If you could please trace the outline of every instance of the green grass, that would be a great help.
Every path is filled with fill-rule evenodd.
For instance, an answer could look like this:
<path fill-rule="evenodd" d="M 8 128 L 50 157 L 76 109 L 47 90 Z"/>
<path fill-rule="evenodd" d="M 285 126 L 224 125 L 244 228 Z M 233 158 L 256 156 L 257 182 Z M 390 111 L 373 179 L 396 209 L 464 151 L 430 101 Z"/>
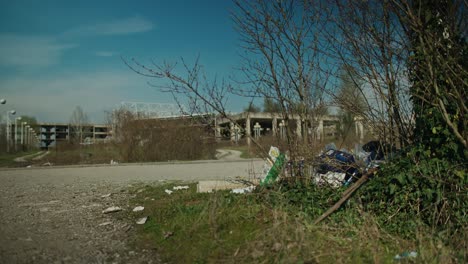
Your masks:
<path fill-rule="evenodd" d="M 169 195 L 163 191 L 178 184 L 167 184 L 162 186 L 146 186 L 141 192 L 135 192 L 136 196 L 132 202 L 135 205 L 143 205 L 146 209 L 139 214 L 129 214 L 132 221 L 144 215 L 150 217 L 146 224 L 138 227 L 138 243 L 134 246 L 157 250 L 161 255 L 164 262 L 171 263 L 394 263 L 394 255 L 407 251 L 416 250 L 420 256 L 414 260 L 406 260 L 406 263 L 420 262 L 427 263 L 450 262 L 455 254 L 449 247 L 439 245 L 435 238 L 425 235 L 408 240 L 388 234 L 379 227 L 373 217 L 357 210 L 342 210 L 319 225 L 312 225 L 313 218 L 304 213 L 299 206 L 293 206 L 284 201 L 271 203 L 265 197 L 276 191 L 263 191 L 245 195 L 236 195 L 225 191 L 208 194 L 196 193 L 196 184 L 190 184 L 190 189 L 177 191 Z M 279 199 L 285 198 L 281 194 L 275 193 Z"/>
<path fill-rule="evenodd" d="M 51 148 L 49 155 L 45 156 L 40 162 L 48 161 L 56 165 L 62 165 L 85 164 L 109 164 L 111 159 L 119 161 L 119 156 L 118 151 L 115 146 L 107 144 L 95 144 L 97 145 L 81 146 L 65 149 L 57 149 Z"/>
<path fill-rule="evenodd" d="M 15 157 L 16 158 L 29 155 L 34 154 L 38 152 L 38 150 L 31 150 L 33 151 L 29 151 L 14 153 L 4 153 L 0 154 L 0 167 L 18 167 L 23 165 L 24 164 L 14 161 Z"/>

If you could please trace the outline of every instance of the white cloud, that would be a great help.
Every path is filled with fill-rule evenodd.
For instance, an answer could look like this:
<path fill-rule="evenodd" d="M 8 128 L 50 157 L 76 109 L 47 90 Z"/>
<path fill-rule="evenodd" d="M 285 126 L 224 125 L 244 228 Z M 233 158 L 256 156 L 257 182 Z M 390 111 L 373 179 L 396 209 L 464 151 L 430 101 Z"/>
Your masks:
<path fill-rule="evenodd" d="M 0 34 L 0 65 L 11 66 L 47 66 L 57 64 L 60 62 L 61 57 L 66 50 L 76 47 L 74 44 L 65 44 L 57 42 L 54 38 L 37 36 L 27 36 L 11 34 Z"/>
<path fill-rule="evenodd" d="M 116 55 L 116 53 L 111 51 L 97 51 L 96 54 L 96 56 L 103 57 L 111 57 Z"/>
<path fill-rule="evenodd" d="M 108 35 L 124 35 L 128 34 L 144 32 L 152 30 L 154 26 L 152 22 L 142 17 L 138 16 L 128 18 L 95 24 L 93 25 L 82 26 L 68 31 L 64 33 L 64 36 L 76 36 L 80 37 L 85 36 Z"/>

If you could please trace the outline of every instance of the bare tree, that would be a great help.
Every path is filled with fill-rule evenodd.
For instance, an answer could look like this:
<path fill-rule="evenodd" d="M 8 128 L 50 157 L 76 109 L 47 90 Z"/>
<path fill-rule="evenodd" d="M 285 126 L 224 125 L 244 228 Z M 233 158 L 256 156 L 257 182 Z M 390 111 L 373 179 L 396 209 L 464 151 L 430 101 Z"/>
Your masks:
<path fill-rule="evenodd" d="M 308 131 L 309 126 L 313 131 L 322 112 L 318 111 L 324 103 L 323 92 L 326 86 L 330 75 L 327 71 L 320 68 L 327 59 L 318 50 L 322 38 L 320 31 L 324 26 L 327 16 L 327 12 L 321 9 L 320 3 L 310 3 L 306 1 L 289 0 L 285 1 L 274 1 L 256 0 L 252 1 L 240 0 L 234 0 L 237 9 L 232 15 L 236 28 L 240 35 L 244 52 L 242 56 L 244 63 L 241 68 L 243 75 L 238 83 L 244 84 L 234 92 L 244 96 L 265 98 L 279 103 L 283 117 L 287 123 L 294 116 L 298 116 L 304 131 Z M 291 127 L 287 128 L 287 137 L 290 148 L 294 145 Z M 303 137 L 307 140 L 308 136 L 305 132 Z"/>
<path fill-rule="evenodd" d="M 333 9 L 331 22 L 326 31 L 327 37 L 332 48 L 325 51 L 331 57 L 338 61 L 341 69 L 348 70 L 349 77 L 357 86 L 360 93 L 365 100 L 366 108 L 356 107 L 351 101 L 348 105 L 348 110 L 353 111 L 364 119 L 378 133 L 379 137 L 395 144 L 406 145 L 411 141 L 412 128 L 411 119 L 412 107 L 409 100 L 409 80 L 406 67 L 406 61 L 408 54 L 405 44 L 405 36 L 400 24 L 397 20 L 388 1 L 351 1 L 333 0 L 328 3 Z M 336 91 L 332 90 L 332 97 Z M 354 103 L 361 103 L 359 100 Z"/>
<path fill-rule="evenodd" d="M 78 141 L 78 143 L 82 143 L 85 130 L 85 125 L 89 122 L 87 114 L 85 113 L 81 107 L 82 106 L 76 106 L 70 118 L 71 130 L 70 136 L 72 141 Z"/>

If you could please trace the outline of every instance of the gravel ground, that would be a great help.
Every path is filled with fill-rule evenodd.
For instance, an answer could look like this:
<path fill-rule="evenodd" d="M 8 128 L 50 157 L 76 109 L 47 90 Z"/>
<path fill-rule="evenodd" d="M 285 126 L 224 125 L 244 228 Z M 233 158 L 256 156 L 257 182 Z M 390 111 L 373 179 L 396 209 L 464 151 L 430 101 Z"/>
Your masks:
<path fill-rule="evenodd" d="M 124 165 L 112 166 L 12 169 L 0 170 L 0 263 L 160 263 L 158 256 L 153 251 L 139 251 L 131 246 L 135 236 L 135 224 L 129 221 L 126 215 L 131 213 L 130 199 L 132 195 L 129 191 L 142 184 L 158 184 L 166 180 L 171 181 L 176 180 L 189 181 L 225 179 L 248 175 L 252 170 L 260 171 L 262 160 L 229 162 L 224 161 L 152 164 L 148 165 Z M 103 214 L 102 211 L 111 206 L 117 206 L 124 208 L 122 212 Z M 110 197 L 104 197 L 110 193 Z"/>

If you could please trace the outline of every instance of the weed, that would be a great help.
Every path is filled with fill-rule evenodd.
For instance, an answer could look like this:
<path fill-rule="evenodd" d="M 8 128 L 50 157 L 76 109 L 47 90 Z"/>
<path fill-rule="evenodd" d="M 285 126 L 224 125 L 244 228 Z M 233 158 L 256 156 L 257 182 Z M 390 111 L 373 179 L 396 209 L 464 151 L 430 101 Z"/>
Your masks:
<path fill-rule="evenodd" d="M 410 239 L 389 233 L 380 226 L 375 216 L 360 209 L 359 203 L 354 201 L 330 217 L 326 223 L 314 226 L 311 221 L 331 204 L 337 194 L 330 196 L 331 190 L 322 190 L 309 186 L 298 186 L 286 188 L 285 184 L 268 189 L 261 189 L 247 195 L 237 195 L 224 191 L 209 194 L 196 192 L 196 184 L 191 184 L 189 190 L 176 191 L 170 195 L 165 193 L 164 189 L 172 189 L 174 184 L 160 186 L 147 186 L 143 192 L 139 192 L 133 202 L 139 204 L 144 203 L 145 214 L 149 215 L 149 221 L 138 230 L 140 235 L 138 247 L 146 247 L 156 249 L 162 256 L 164 261 L 170 263 L 315 263 L 393 263 L 394 255 L 411 250 L 417 250 L 419 254 L 417 261 L 425 261 L 444 260 L 448 263 L 457 257 L 453 249 L 437 242 L 435 238 L 427 235 L 426 230 L 420 230 L 417 237 Z"/>

